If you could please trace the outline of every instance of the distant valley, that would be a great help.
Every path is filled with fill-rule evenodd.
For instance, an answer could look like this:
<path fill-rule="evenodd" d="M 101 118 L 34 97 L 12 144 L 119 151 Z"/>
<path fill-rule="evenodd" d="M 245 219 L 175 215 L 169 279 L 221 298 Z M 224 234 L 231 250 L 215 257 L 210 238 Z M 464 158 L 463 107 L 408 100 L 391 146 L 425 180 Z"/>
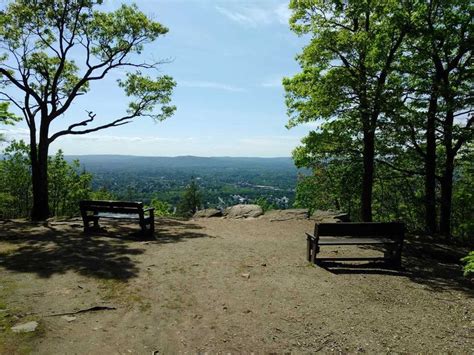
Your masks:
<path fill-rule="evenodd" d="M 250 203 L 259 198 L 264 198 L 269 202 L 280 208 L 286 208 L 293 204 L 297 179 L 298 174 L 307 174 L 306 170 L 298 170 L 290 157 L 276 158 L 209 157 L 182 156 L 178 157 L 155 157 L 112 155 L 86 155 L 82 156 L 65 156 L 66 160 L 70 161 L 78 159 L 85 170 L 93 174 L 93 180 L 92 184 L 95 189 L 105 188 L 120 199 L 149 201 L 154 198 L 176 205 L 185 187 L 194 178 L 199 185 L 202 194 L 205 207 L 222 207 L 239 203 Z"/>

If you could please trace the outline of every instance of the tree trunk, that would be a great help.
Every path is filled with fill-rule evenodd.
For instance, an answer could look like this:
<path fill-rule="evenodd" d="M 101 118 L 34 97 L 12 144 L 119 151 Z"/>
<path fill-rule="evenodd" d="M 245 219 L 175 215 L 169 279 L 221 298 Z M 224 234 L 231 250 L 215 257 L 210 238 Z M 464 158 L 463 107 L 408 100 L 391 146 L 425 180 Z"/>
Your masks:
<path fill-rule="evenodd" d="M 36 146 L 36 128 L 30 128 L 30 146 L 31 154 L 32 176 L 33 198 L 33 205 L 31 215 L 31 219 L 37 221 L 43 221 L 50 217 L 48 189 L 48 151 L 49 147 L 48 138 L 49 122 L 46 113 L 42 113 L 41 124 L 39 138 L 39 144 Z"/>
<path fill-rule="evenodd" d="M 438 88 L 435 82 L 433 83 L 429 105 L 427 117 L 426 142 L 426 152 L 424 164 L 425 166 L 425 228 L 427 233 L 433 234 L 437 232 L 436 194 L 436 130 L 435 132 L 436 124 L 437 103 L 438 97 Z"/>
<path fill-rule="evenodd" d="M 49 209 L 48 186 L 48 176 L 47 172 L 48 156 L 48 147 L 40 144 L 39 149 L 32 149 L 32 175 L 33 197 L 33 205 L 31 215 L 32 220 L 39 221 L 46 220 L 50 215 Z M 37 152 L 36 157 L 33 157 L 33 151 Z"/>
<path fill-rule="evenodd" d="M 374 165 L 375 143 L 375 135 L 373 129 L 368 130 L 364 130 L 364 136 L 363 143 L 364 141 L 363 154 L 363 179 L 361 201 L 361 217 L 362 221 L 367 222 L 372 222 L 372 193 L 373 187 Z"/>
<path fill-rule="evenodd" d="M 440 232 L 443 236 L 447 237 L 451 237 L 451 223 L 452 201 L 453 181 L 454 165 L 454 159 L 450 162 L 446 161 L 446 165 L 444 173 L 442 178 L 441 189 L 441 203 L 440 226 Z"/>
<path fill-rule="evenodd" d="M 443 139 L 446 153 L 445 163 L 441 186 L 441 203 L 440 226 L 440 233 L 447 238 L 451 237 L 451 222 L 452 200 L 454 165 L 455 152 L 453 148 L 452 132 L 452 128 L 454 121 L 454 112 L 450 108 L 452 107 L 451 102 L 447 100 L 448 104 L 448 110 L 445 121 L 443 124 L 444 128 L 444 135 Z"/>

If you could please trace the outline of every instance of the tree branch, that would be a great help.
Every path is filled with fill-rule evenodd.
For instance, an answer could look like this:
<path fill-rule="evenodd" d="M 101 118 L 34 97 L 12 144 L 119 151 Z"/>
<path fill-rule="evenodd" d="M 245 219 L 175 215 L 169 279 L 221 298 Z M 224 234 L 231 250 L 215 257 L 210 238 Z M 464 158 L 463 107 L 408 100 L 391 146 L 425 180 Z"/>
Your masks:
<path fill-rule="evenodd" d="M 69 126 L 66 130 L 60 131 L 51 136 L 48 141 L 50 144 L 60 136 L 69 135 L 80 135 L 89 133 L 94 132 L 108 128 L 121 126 L 130 123 L 133 118 L 139 116 L 139 112 L 135 111 L 132 115 L 125 116 L 107 124 L 100 126 L 80 131 L 74 131 L 73 129 L 80 126 L 86 126 L 93 121 L 96 115 L 89 111 L 88 114 L 89 118 L 78 123 L 73 124 Z"/>

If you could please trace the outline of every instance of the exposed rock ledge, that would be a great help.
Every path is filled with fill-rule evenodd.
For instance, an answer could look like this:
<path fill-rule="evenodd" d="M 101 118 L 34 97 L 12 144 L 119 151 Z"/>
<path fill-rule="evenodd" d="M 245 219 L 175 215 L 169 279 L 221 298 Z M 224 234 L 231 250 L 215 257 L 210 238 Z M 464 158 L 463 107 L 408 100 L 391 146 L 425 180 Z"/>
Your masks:
<path fill-rule="evenodd" d="M 219 209 L 209 208 L 211 209 L 206 209 L 200 210 L 195 213 L 193 217 L 196 218 L 205 218 L 218 217 L 222 217 L 222 211 L 218 210 Z"/>
<path fill-rule="evenodd" d="M 308 209 L 287 209 L 285 210 L 271 210 L 265 213 L 264 218 L 270 219 L 270 221 L 277 221 L 296 220 L 294 219 L 299 220 L 308 219 L 309 215 L 309 213 Z"/>
<path fill-rule="evenodd" d="M 233 218 L 235 219 L 252 217 L 254 218 L 263 215 L 263 209 L 259 205 L 251 204 L 247 205 L 241 204 L 233 206 L 232 206 L 225 209 L 224 214 L 225 218 Z"/>
<path fill-rule="evenodd" d="M 323 223 L 344 222 L 348 222 L 350 221 L 349 216 L 348 214 L 340 211 L 330 211 L 316 210 L 311 216 L 309 219 L 314 220 L 317 222 Z"/>
<path fill-rule="evenodd" d="M 223 212 L 217 209 L 206 209 L 198 211 L 194 214 L 193 218 L 202 218 L 223 217 L 232 219 L 251 218 L 255 218 L 261 216 L 265 219 L 272 221 L 301 220 L 309 219 L 322 223 L 332 223 L 349 221 L 349 217 L 348 214 L 338 211 L 327 211 L 317 210 L 310 216 L 308 209 L 297 209 L 275 210 L 268 211 L 264 215 L 262 208 L 257 205 L 246 205 L 240 204 L 226 208 Z"/>

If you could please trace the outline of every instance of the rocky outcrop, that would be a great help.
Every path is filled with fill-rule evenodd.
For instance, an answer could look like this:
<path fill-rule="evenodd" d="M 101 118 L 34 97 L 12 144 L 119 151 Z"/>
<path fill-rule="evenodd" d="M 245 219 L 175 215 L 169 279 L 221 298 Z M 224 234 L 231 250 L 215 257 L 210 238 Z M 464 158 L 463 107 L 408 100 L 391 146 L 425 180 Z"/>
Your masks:
<path fill-rule="evenodd" d="M 196 218 L 202 218 L 221 217 L 222 215 L 222 211 L 217 209 L 211 208 L 210 209 L 206 209 L 200 210 L 195 213 L 193 217 Z"/>
<path fill-rule="evenodd" d="M 308 209 L 287 209 L 285 210 L 271 210 L 265 213 L 265 218 L 270 220 L 271 221 L 276 221 L 297 220 L 301 220 L 308 219 L 309 215 L 309 213 Z"/>
<path fill-rule="evenodd" d="M 253 218 L 263 215 L 263 209 L 258 205 L 251 204 L 247 205 L 240 204 L 238 205 L 232 206 L 225 209 L 224 214 L 225 218 L 232 218 L 237 219 L 242 218 L 255 217 Z"/>
<path fill-rule="evenodd" d="M 310 219 L 316 221 L 314 222 L 323 223 L 330 223 L 345 222 L 349 222 L 349 215 L 340 211 L 328 211 L 316 210 L 310 217 Z"/>

